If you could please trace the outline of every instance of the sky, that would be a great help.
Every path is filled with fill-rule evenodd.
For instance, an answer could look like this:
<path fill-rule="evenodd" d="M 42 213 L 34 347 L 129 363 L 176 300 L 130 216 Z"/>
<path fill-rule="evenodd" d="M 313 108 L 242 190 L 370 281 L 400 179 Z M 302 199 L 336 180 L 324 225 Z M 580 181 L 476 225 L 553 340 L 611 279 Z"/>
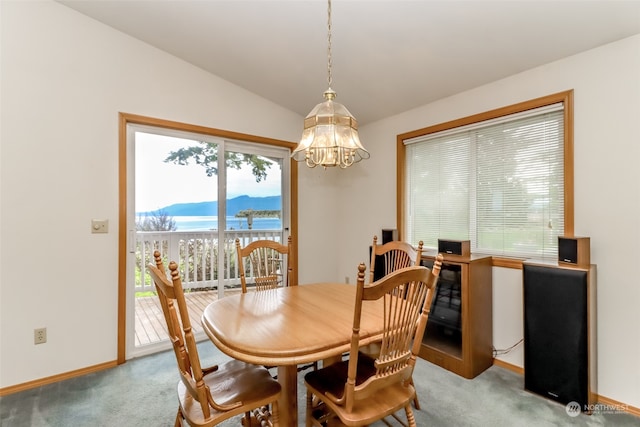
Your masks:
<path fill-rule="evenodd" d="M 137 132 L 136 137 L 135 208 L 136 212 L 151 211 L 176 203 L 185 203 L 217 200 L 217 176 L 207 177 L 203 166 L 196 165 L 183 166 L 163 162 L 169 152 L 179 148 L 193 145 L 194 141 L 172 137 Z M 263 196 L 279 195 L 281 191 L 280 167 L 270 167 L 266 180 L 256 183 L 255 178 L 247 167 L 244 172 L 233 169 L 228 170 L 227 199 L 242 195 Z"/>

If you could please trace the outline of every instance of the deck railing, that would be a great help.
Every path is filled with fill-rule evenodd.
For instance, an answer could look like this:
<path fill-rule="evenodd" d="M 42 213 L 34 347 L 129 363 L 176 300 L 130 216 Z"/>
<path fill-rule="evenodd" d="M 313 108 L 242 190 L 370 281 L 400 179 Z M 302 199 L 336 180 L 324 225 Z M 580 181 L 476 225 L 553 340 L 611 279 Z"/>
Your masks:
<path fill-rule="evenodd" d="M 235 243 L 236 238 L 240 239 L 241 245 L 245 246 L 252 241 L 260 239 L 267 239 L 282 242 L 282 230 L 230 230 L 224 232 L 224 240 L 222 244 L 222 257 L 220 257 L 219 237 L 217 229 L 209 231 L 188 231 L 136 232 L 135 292 L 155 291 L 152 281 L 146 270 L 146 265 L 154 263 L 153 252 L 159 250 L 165 263 L 175 260 L 178 264 L 184 288 L 218 288 L 219 276 L 225 287 L 231 287 L 238 286 L 240 282 L 238 270 Z"/>

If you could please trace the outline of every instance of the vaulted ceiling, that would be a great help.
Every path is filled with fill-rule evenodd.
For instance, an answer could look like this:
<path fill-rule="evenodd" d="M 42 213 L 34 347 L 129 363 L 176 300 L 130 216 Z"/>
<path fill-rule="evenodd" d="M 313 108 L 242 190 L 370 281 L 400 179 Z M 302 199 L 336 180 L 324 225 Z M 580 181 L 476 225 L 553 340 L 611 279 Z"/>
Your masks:
<path fill-rule="evenodd" d="M 640 33 L 640 1 L 580 0 L 541 1 L 515 0 L 492 1 L 426 0 L 332 0 L 332 87 L 338 94 L 337 100 L 345 105 L 362 125 L 589 49 Z M 327 1 L 317 0 L 57 0 L 62 4 L 182 59 L 304 116 L 320 101 L 327 86 Z M 610 64 L 617 68 L 625 64 Z"/>

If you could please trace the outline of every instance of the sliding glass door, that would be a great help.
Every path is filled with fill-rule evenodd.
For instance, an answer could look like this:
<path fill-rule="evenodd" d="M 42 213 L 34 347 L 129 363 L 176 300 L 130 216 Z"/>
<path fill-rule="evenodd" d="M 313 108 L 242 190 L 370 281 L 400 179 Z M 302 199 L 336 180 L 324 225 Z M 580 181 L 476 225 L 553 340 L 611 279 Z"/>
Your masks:
<path fill-rule="evenodd" d="M 196 333 L 200 333 L 199 314 L 206 305 L 215 299 L 239 292 L 239 277 L 236 265 L 235 239 L 244 244 L 259 238 L 287 241 L 290 219 L 289 149 L 196 133 L 143 125 L 128 124 L 127 129 L 127 304 L 127 358 L 149 353 L 168 347 L 166 329 L 153 284 L 145 270 L 146 265 L 154 262 L 154 253 L 158 251 L 166 266 L 170 260 L 178 263 Z"/>

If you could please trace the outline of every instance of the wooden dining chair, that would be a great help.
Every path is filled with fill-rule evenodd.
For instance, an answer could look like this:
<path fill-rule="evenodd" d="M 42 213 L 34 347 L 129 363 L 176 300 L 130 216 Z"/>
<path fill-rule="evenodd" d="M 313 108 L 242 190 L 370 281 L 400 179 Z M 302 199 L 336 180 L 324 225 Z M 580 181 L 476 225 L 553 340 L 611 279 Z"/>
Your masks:
<path fill-rule="evenodd" d="M 251 274 L 255 284 L 256 291 L 260 291 L 264 290 L 277 288 L 279 286 L 289 286 L 292 282 L 293 265 L 292 258 L 292 237 L 289 235 L 286 246 L 272 240 L 257 240 L 250 243 L 244 247 L 241 247 L 240 240 L 236 239 L 235 241 L 239 274 L 243 293 L 247 293 L 247 274 Z M 249 258 L 249 264 L 245 265 L 244 258 Z"/>
<path fill-rule="evenodd" d="M 373 283 L 365 286 L 365 264 L 359 264 L 353 326 L 349 359 L 309 373 L 304 376 L 307 393 L 306 427 L 331 425 L 336 416 L 342 424 L 348 426 L 364 426 L 392 415 L 400 421 L 395 413 L 404 408 L 409 427 L 417 427 L 410 403 L 416 394 L 411 378 L 426 326 L 429 310 L 440 271 L 442 256 L 438 254 L 432 270 L 422 266 L 407 267 L 396 271 Z M 383 299 L 383 332 L 380 354 L 374 359 L 360 353 L 360 323 L 363 303 Z"/>
<path fill-rule="evenodd" d="M 267 369 L 235 360 L 231 360 L 222 364 L 204 368 L 201 365 L 195 339 L 191 325 L 177 264 L 172 261 L 168 264 L 171 281 L 168 280 L 160 252 L 154 251 L 155 265 L 149 264 L 147 269 L 155 285 L 167 325 L 169 336 L 177 361 L 180 379 L 177 386 L 179 404 L 174 427 L 182 426 L 183 419 L 191 426 L 207 427 L 216 425 L 236 415 L 244 414 L 244 424 L 251 427 L 252 418 L 269 426 L 278 426 L 278 409 L 277 400 L 281 392 L 281 385 L 272 378 Z"/>
<path fill-rule="evenodd" d="M 407 267 L 420 264 L 420 260 L 423 249 L 423 243 L 421 240 L 416 248 L 407 242 L 401 241 L 391 241 L 381 245 L 377 244 L 377 236 L 374 234 L 371 252 L 369 282 L 371 283 L 380 278 L 396 270 Z M 379 272 L 374 272 L 377 267 Z"/>
<path fill-rule="evenodd" d="M 287 245 L 283 245 L 277 242 L 270 240 L 257 240 L 250 243 L 246 246 L 242 248 L 239 238 L 235 240 L 238 268 L 240 275 L 242 290 L 242 294 L 248 291 L 246 274 L 252 274 L 255 284 L 255 290 L 260 291 L 278 288 L 282 282 L 282 286 L 291 286 L 293 282 L 292 241 L 292 236 L 290 235 L 287 240 Z M 312 368 L 317 369 L 317 361 L 312 363 L 298 366 L 298 371 L 303 371 Z M 249 258 L 249 265 L 245 266 L 244 259 Z M 282 270 L 286 264 L 286 274 L 283 274 Z M 268 369 L 275 368 L 272 366 L 264 366 Z"/>
<path fill-rule="evenodd" d="M 419 241 L 418 247 L 414 248 L 411 244 L 403 241 L 391 241 L 381 245 L 377 245 L 377 236 L 374 234 L 371 253 L 369 283 L 373 283 L 374 281 L 387 275 L 399 269 L 420 264 L 423 247 L 423 241 Z M 379 351 L 379 343 L 373 343 L 361 349 L 361 352 L 371 357 L 376 357 Z M 420 406 L 417 394 L 414 400 L 414 407 L 419 410 Z M 376 271 L 376 265 L 379 270 Z"/>

